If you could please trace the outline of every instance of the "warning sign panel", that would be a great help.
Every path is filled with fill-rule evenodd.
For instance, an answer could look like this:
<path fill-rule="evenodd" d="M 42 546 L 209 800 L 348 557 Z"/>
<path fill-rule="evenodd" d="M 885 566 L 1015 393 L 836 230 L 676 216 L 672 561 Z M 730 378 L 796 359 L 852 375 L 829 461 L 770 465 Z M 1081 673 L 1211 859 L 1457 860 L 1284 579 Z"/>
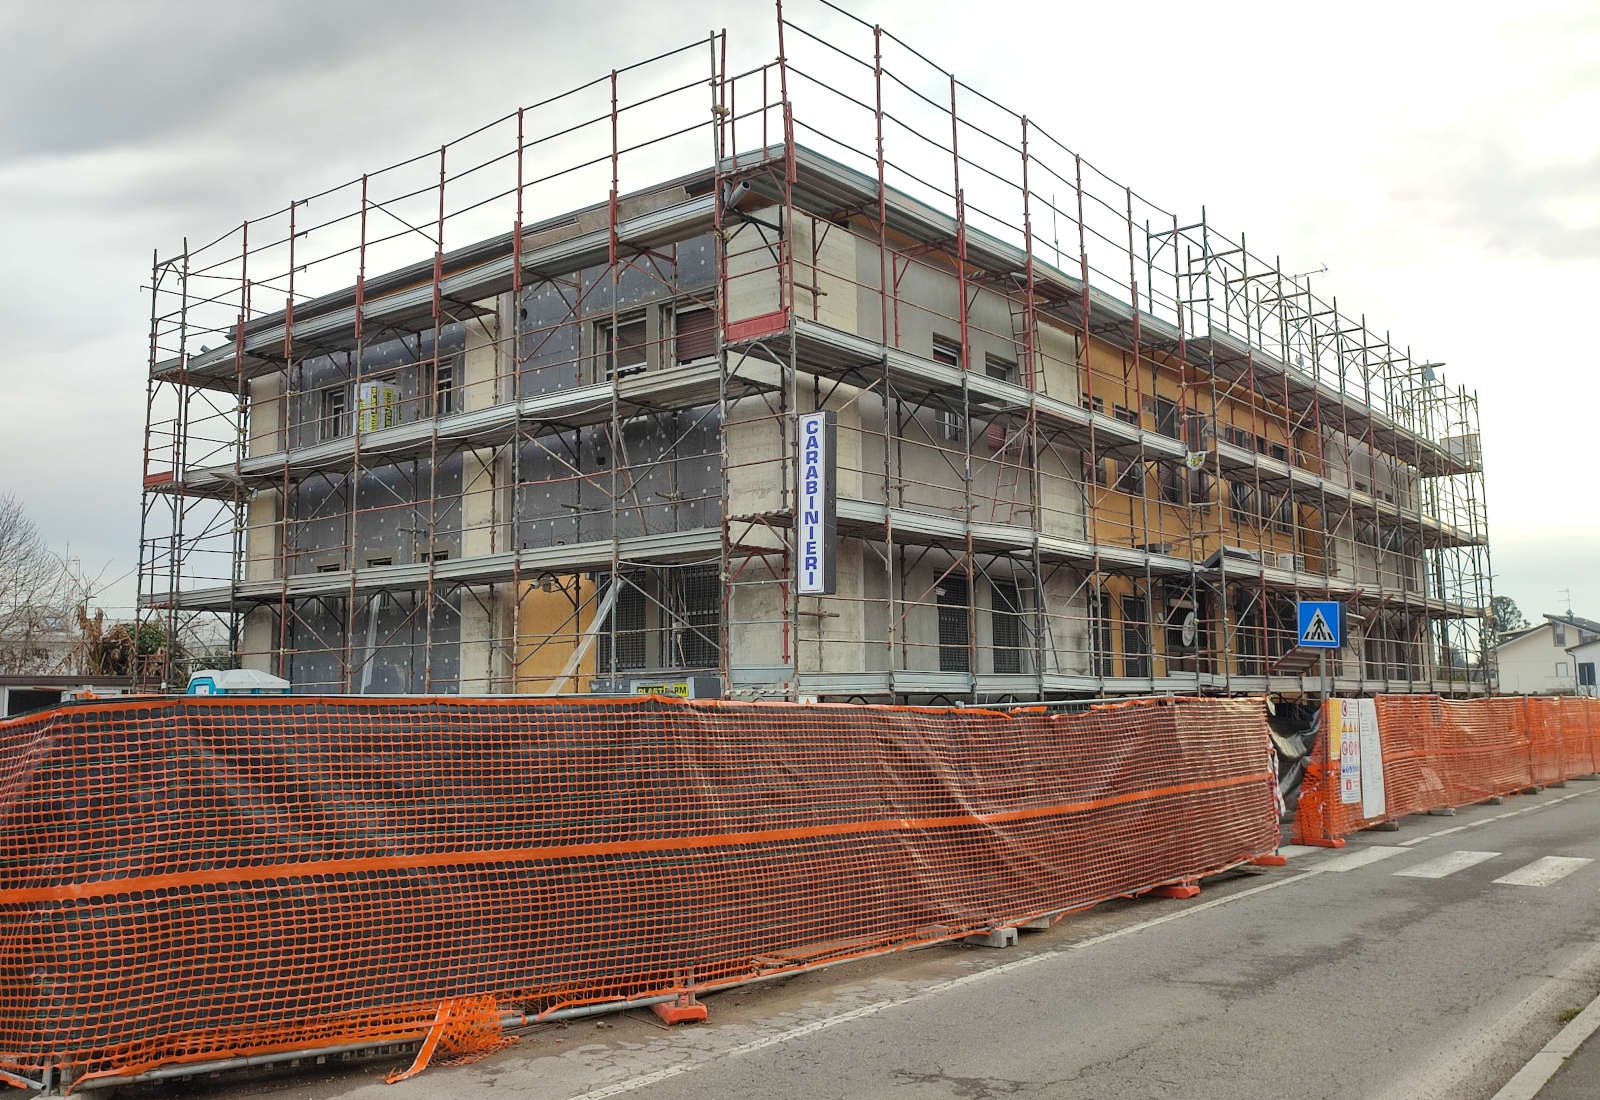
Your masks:
<path fill-rule="evenodd" d="M 1329 717 L 1330 757 L 1338 761 L 1340 800 L 1343 804 L 1360 804 L 1364 818 L 1380 818 L 1387 812 L 1381 743 L 1375 701 L 1371 699 L 1348 700 L 1329 700 Z"/>

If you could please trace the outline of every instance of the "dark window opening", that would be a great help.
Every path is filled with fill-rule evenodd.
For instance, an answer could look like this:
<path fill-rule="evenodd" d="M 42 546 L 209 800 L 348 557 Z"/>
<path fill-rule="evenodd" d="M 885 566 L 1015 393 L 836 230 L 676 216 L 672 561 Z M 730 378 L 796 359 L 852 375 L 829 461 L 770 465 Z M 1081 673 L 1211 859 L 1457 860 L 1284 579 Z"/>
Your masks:
<path fill-rule="evenodd" d="M 1097 604 L 1098 620 L 1096 626 L 1096 637 L 1094 657 L 1094 671 L 1096 676 L 1103 678 L 1114 675 L 1112 666 L 1114 651 L 1114 622 L 1113 599 L 1110 593 L 1102 592 L 1098 598 Z"/>
<path fill-rule="evenodd" d="M 646 369 L 648 358 L 647 333 L 646 321 L 642 315 L 626 319 L 619 319 L 614 327 L 610 322 L 603 322 L 598 329 L 600 353 L 604 362 L 604 378 L 623 377 L 639 373 Z"/>
<path fill-rule="evenodd" d="M 12 688 L 7 695 L 6 704 L 6 717 L 14 716 L 59 705 L 62 701 L 63 692 L 59 690 L 19 688 Z"/>
<path fill-rule="evenodd" d="M 1022 608 L 1018 585 L 1007 582 L 994 582 L 991 586 L 993 603 L 991 615 L 992 642 L 994 671 L 998 673 L 1021 673 L 1021 622 Z"/>
<path fill-rule="evenodd" d="M 1259 602 L 1247 593 L 1242 591 L 1237 594 L 1232 648 L 1238 656 L 1238 671 L 1240 675 L 1261 675 L 1263 670 L 1260 659 L 1261 651 L 1261 619 Z"/>
<path fill-rule="evenodd" d="M 624 578 L 616 578 L 611 582 L 621 586 L 613 606 L 610 624 L 601 624 L 598 633 L 597 669 L 602 672 L 639 670 L 646 667 L 646 623 L 647 603 L 645 595 L 634 583 Z"/>
<path fill-rule="evenodd" d="M 1128 677 L 1144 678 L 1151 676 L 1150 635 L 1146 602 L 1142 597 L 1126 595 L 1121 600 L 1123 625 L 1124 675 Z"/>
<path fill-rule="evenodd" d="M 1159 497 L 1166 503 L 1182 505 L 1184 501 L 1183 467 L 1179 463 L 1162 461 L 1157 463 Z"/>
<path fill-rule="evenodd" d="M 932 340 L 932 357 L 935 362 L 960 368 L 963 362 L 961 342 L 939 335 L 933 335 Z"/>
<path fill-rule="evenodd" d="M 1237 482 L 1229 482 L 1229 498 L 1230 510 L 1233 520 L 1240 524 L 1252 524 L 1256 516 L 1253 487 Z"/>
<path fill-rule="evenodd" d="M 1138 496 L 1144 493 L 1145 481 L 1144 464 L 1135 460 L 1126 460 L 1121 463 L 1118 481 L 1118 489 L 1130 495 Z"/>
<path fill-rule="evenodd" d="M 970 668 L 968 602 L 968 585 L 964 578 L 948 576 L 939 584 L 937 595 L 938 615 L 939 668 L 943 672 L 969 672 Z"/>
<path fill-rule="evenodd" d="M 1018 379 L 1017 366 L 1015 362 L 993 354 L 987 354 L 985 358 L 985 371 L 988 377 L 1010 383 L 1016 383 Z"/>
<path fill-rule="evenodd" d="M 1578 678 L 1579 687 L 1596 687 L 1596 664 L 1592 662 L 1584 662 L 1577 665 Z"/>
<path fill-rule="evenodd" d="M 681 592 L 681 623 L 675 631 L 675 648 L 679 666 L 692 669 L 715 669 L 719 662 L 718 635 L 721 615 L 719 574 L 716 566 L 702 566 L 682 569 L 677 576 Z"/>
<path fill-rule="evenodd" d="M 1175 439 L 1181 438 L 1179 428 L 1179 409 L 1177 404 L 1162 398 L 1154 398 L 1154 411 L 1155 429 L 1159 434 Z"/>

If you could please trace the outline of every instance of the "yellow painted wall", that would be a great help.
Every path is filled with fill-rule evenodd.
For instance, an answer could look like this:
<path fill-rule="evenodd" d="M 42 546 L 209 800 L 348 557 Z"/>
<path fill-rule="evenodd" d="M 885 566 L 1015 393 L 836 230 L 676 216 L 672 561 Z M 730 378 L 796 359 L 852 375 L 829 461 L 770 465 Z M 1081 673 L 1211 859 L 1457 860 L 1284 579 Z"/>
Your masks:
<path fill-rule="evenodd" d="M 517 624 L 515 690 L 520 693 L 541 693 L 551 690 L 556 676 L 564 669 L 593 618 L 594 582 L 583 576 L 557 577 L 558 588 L 548 593 L 535 583 L 525 584 L 520 595 L 516 619 Z M 593 642 L 572 676 L 560 686 L 560 693 L 586 692 L 595 669 L 596 648 Z"/>

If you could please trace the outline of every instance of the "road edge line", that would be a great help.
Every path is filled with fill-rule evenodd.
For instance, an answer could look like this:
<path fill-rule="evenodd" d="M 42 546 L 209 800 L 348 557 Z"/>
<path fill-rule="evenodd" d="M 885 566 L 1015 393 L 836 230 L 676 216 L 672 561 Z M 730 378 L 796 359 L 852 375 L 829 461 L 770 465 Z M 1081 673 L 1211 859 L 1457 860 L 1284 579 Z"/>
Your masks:
<path fill-rule="evenodd" d="M 1600 995 L 1598 995 L 1538 1052 L 1493 1096 L 1492 1100 L 1533 1100 L 1583 1042 L 1600 1029 Z"/>

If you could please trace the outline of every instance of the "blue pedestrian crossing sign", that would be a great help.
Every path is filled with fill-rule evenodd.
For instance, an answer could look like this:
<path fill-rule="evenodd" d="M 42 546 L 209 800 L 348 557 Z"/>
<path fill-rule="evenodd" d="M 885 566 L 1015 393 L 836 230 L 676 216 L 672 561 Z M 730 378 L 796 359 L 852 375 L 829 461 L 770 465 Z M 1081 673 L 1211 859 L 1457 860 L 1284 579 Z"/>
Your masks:
<path fill-rule="evenodd" d="M 1337 601 L 1312 601 L 1300 600 L 1298 604 L 1298 644 L 1305 647 L 1338 649 L 1341 645 L 1343 620 L 1341 604 Z"/>

